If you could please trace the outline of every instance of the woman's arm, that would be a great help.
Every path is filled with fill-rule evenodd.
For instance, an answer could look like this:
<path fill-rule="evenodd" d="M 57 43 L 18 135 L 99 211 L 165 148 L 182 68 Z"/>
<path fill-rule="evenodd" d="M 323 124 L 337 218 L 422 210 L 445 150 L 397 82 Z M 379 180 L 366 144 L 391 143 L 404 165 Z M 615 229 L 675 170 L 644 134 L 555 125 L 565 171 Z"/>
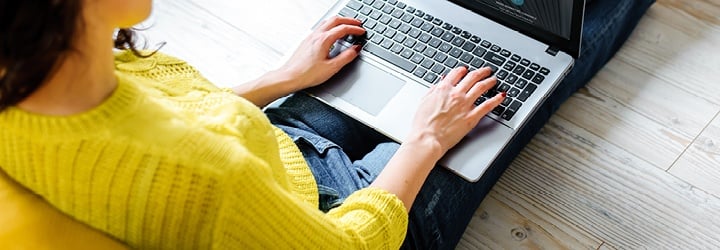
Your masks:
<path fill-rule="evenodd" d="M 452 71 L 438 85 L 434 85 L 424 99 L 415 116 L 411 133 L 384 169 L 371 186 L 383 189 L 398 196 L 408 210 L 412 207 L 413 202 L 428 175 L 439 159 L 477 125 L 484 116 L 504 100 L 505 93 L 501 93 L 476 107 L 474 103 L 485 92 L 495 85 L 496 81 L 494 77 L 488 78 L 492 73 L 489 68 L 483 68 L 470 72 L 465 68 L 457 68 Z"/>
<path fill-rule="evenodd" d="M 287 62 L 279 69 L 270 72 L 253 81 L 234 87 L 233 91 L 261 108 L 279 98 L 294 92 L 323 83 L 358 56 L 359 45 L 347 50 L 333 58 L 328 58 L 329 52 L 335 41 L 349 35 L 362 35 L 366 31 L 360 26 L 361 22 L 355 19 L 342 17 L 334 17 L 323 22 L 305 39 Z"/>

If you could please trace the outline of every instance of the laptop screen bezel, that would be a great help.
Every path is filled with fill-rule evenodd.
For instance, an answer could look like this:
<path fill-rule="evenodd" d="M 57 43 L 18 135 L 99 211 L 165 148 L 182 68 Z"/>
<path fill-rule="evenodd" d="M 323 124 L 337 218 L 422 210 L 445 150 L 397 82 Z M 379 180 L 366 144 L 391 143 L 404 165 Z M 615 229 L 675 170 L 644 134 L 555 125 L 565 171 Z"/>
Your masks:
<path fill-rule="evenodd" d="M 580 51 L 585 3 L 585 0 L 573 0 L 572 21 L 570 40 L 552 33 L 533 26 L 527 23 L 509 17 L 504 15 L 500 15 L 488 8 L 477 8 L 477 6 L 469 3 L 476 0 L 447 0 L 465 8 L 524 34 L 567 53 L 576 59 L 579 57 Z"/>

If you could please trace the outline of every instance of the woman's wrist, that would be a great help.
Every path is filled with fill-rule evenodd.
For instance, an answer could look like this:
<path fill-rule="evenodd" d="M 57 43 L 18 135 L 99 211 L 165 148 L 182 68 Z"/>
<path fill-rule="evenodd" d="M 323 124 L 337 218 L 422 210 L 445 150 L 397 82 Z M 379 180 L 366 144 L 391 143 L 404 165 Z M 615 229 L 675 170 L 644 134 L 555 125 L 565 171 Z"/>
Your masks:
<path fill-rule="evenodd" d="M 445 151 L 442 146 L 442 145 L 436 138 L 432 136 L 427 133 L 414 133 L 405 140 L 402 146 L 407 147 L 413 152 L 420 155 L 427 157 L 427 159 L 436 162 L 444 155 Z"/>

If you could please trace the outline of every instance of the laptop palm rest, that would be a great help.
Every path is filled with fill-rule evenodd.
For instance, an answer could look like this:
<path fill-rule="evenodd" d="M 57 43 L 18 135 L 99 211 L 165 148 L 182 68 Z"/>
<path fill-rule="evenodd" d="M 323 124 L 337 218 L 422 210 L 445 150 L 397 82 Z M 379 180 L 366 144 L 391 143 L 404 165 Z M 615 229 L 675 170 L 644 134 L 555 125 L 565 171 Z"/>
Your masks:
<path fill-rule="evenodd" d="M 406 82 L 370 64 L 364 63 L 360 60 L 356 60 L 344 68 L 327 82 L 315 88 L 312 92 L 320 91 L 339 98 L 355 106 L 372 115 L 377 116 L 387 104 L 400 90 Z"/>

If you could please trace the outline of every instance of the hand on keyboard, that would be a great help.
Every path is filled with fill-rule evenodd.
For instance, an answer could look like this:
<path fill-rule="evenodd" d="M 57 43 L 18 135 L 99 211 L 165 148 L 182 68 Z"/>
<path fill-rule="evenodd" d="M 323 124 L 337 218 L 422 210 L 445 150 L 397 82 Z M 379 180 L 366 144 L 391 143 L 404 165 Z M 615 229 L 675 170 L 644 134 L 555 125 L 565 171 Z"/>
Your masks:
<path fill-rule="evenodd" d="M 476 106 L 475 102 L 484 93 L 491 89 L 496 83 L 496 78 L 491 76 L 491 69 L 486 67 L 469 72 L 465 66 L 453 69 L 439 84 L 432 86 L 419 107 L 414 118 L 413 125 L 408 141 L 429 139 L 437 143 L 444 154 L 457 143 L 478 124 L 483 117 L 503 102 L 506 93 L 502 92 Z"/>
<path fill-rule="evenodd" d="M 298 90 L 314 86 L 326 81 L 333 75 L 337 73 L 342 67 L 349 63 L 357 57 L 360 46 L 354 45 L 338 54 L 332 58 L 328 58 L 328 53 L 331 49 L 336 41 L 344 38 L 350 35 L 361 37 L 365 34 L 365 29 L 361 27 L 361 21 L 352 18 L 338 17 L 334 17 L 320 23 L 316 29 L 305 39 L 291 57 L 279 71 L 283 72 L 296 85 L 293 89 Z"/>

